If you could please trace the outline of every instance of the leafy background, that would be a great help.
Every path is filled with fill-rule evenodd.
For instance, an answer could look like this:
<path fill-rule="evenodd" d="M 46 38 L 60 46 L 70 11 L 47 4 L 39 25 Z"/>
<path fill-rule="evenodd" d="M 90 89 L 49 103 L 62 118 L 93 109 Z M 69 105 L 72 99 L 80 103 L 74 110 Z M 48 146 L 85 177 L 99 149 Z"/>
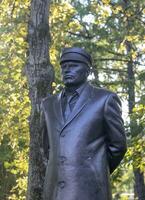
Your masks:
<path fill-rule="evenodd" d="M 62 47 L 73 46 L 85 47 L 88 52 L 93 56 L 93 65 L 90 77 L 90 81 L 98 87 L 105 87 L 118 93 L 122 101 L 123 110 L 123 114 L 128 142 L 128 149 L 125 158 L 119 168 L 115 172 L 111 178 L 114 199 L 128 200 L 133 194 L 138 200 L 134 186 L 136 184 L 135 171 L 138 171 L 143 179 L 145 174 L 145 105 L 145 70 L 144 66 L 145 50 L 145 32 L 144 28 L 145 22 L 145 6 L 144 1 L 140 0 L 125 1 L 112 0 L 92 1 L 52 1 L 50 7 L 50 19 L 49 19 L 51 38 L 50 51 L 51 62 L 55 70 L 55 80 L 53 83 L 54 92 L 58 92 L 62 84 L 60 75 L 59 58 Z M 30 104 L 28 93 L 28 86 L 25 73 L 25 67 L 27 58 L 28 40 L 27 31 L 31 2 L 27 0 L 17 0 L 13 1 L 7 0 L 2 0 L 0 6 L 0 69 L 0 164 L 0 200 L 24 200 L 26 195 L 27 185 L 28 161 L 29 141 L 29 126 Z M 138 182 L 140 185 L 145 183 Z"/>

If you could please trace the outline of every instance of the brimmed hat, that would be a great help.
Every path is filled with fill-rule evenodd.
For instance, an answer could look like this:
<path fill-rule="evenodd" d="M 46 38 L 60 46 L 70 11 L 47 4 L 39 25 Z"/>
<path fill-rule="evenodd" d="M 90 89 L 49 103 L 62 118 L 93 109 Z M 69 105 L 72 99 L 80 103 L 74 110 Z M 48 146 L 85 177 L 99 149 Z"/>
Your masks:
<path fill-rule="evenodd" d="M 82 62 L 86 64 L 90 67 L 92 65 L 92 61 L 91 57 L 84 49 L 77 47 L 72 47 L 68 48 L 64 48 L 62 51 L 62 53 L 60 59 L 60 64 L 64 63 L 62 62 L 71 61 L 78 61 Z M 75 53 L 75 57 L 74 55 Z"/>

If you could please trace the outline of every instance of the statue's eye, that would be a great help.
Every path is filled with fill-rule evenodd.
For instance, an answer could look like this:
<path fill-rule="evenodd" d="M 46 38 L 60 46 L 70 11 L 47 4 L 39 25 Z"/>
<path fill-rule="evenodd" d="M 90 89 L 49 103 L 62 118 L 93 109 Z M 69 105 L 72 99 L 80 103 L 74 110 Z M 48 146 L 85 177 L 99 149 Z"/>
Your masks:
<path fill-rule="evenodd" d="M 60 66 L 62 67 L 61 68 L 63 69 L 67 66 L 64 64 Z"/>
<path fill-rule="evenodd" d="M 70 68 L 79 66 L 75 63 L 71 63 L 67 64 L 62 64 L 61 67 L 63 69 L 68 68 L 66 67 Z"/>
<path fill-rule="evenodd" d="M 68 66 L 70 67 L 77 67 L 77 64 L 75 63 L 73 63 Z"/>

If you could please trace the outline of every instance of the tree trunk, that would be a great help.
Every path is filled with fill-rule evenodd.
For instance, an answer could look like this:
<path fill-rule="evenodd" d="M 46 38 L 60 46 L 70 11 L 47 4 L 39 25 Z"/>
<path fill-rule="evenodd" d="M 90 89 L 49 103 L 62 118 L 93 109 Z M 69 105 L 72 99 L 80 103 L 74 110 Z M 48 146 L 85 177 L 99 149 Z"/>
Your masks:
<path fill-rule="evenodd" d="M 135 169 L 134 171 L 135 181 L 136 185 L 135 183 L 135 191 L 138 197 L 138 200 L 145 200 L 145 187 L 144 178 L 143 171 L 142 173 L 139 169 Z"/>
<path fill-rule="evenodd" d="M 45 171 L 45 160 L 43 155 L 42 144 L 42 133 L 40 129 L 40 103 L 42 99 L 48 94 L 46 93 L 51 93 L 51 84 L 53 80 L 54 74 L 53 69 L 50 63 L 48 50 L 50 38 L 49 31 L 48 19 L 49 7 L 49 0 L 31 0 L 31 7 L 29 23 L 28 28 L 28 41 L 29 45 L 28 54 L 28 59 L 26 68 L 26 72 L 28 80 L 29 88 L 29 94 L 31 102 L 30 130 L 30 142 L 29 161 L 28 184 L 27 196 L 27 200 L 42 200 L 42 196 L 43 186 Z"/>
<path fill-rule="evenodd" d="M 134 67 L 133 62 L 131 57 L 130 56 L 130 60 L 127 64 L 128 83 L 128 98 L 129 114 L 132 114 L 134 106 L 135 106 L 135 84 Z M 137 195 L 138 199 L 139 200 L 145 200 L 145 190 L 144 175 L 140 170 L 139 168 L 135 168 L 133 169 L 135 181 L 134 190 L 136 191 L 134 192 L 136 197 Z M 132 43 L 130 41 L 126 41 L 126 45 L 127 53 L 130 54 L 132 49 Z M 130 20 L 131 19 L 127 18 L 126 30 L 130 30 L 131 25 Z M 124 0 L 126 9 L 129 6 L 130 2 L 131 1 Z M 130 130 L 133 138 L 134 136 L 134 129 L 133 131 L 131 127 Z M 130 117 L 130 124 L 132 124 L 132 120 Z"/>
<path fill-rule="evenodd" d="M 128 63 L 128 102 L 129 110 L 129 114 L 132 114 L 133 108 L 135 105 L 135 80 L 133 68 L 133 62 L 131 61 L 129 62 Z M 135 183 L 134 187 L 135 191 L 135 196 L 139 197 L 138 198 L 138 200 L 145 200 L 145 190 L 144 175 L 140 170 L 139 168 L 134 168 L 133 171 L 134 173 Z M 127 44 L 127 49 L 129 50 L 131 46 L 131 44 Z M 131 127 L 132 138 L 133 136 L 134 138 L 134 129 L 133 131 Z M 131 125 L 133 123 L 131 118 L 130 117 L 130 121 Z"/>

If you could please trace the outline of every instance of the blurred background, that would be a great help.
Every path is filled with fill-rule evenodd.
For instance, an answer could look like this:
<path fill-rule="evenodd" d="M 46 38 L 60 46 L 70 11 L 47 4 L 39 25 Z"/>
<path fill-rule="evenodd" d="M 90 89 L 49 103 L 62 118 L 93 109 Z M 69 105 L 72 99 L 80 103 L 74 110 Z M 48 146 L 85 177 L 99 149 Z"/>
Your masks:
<path fill-rule="evenodd" d="M 50 7 L 49 18 L 50 36 L 49 50 L 50 60 L 55 73 L 55 78 L 52 85 L 53 89 L 53 93 L 59 92 L 62 85 L 60 74 L 59 60 L 61 49 L 64 47 L 76 46 L 83 47 L 92 55 L 93 61 L 93 65 L 91 73 L 89 77 L 90 82 L 97 87 L 104 87 L 117 93 L 122 101 L 122 111 L 128 143 L 128 150 L 124 159 L 119 167 L 111 176 L 113 195 L 113 200 L 145 200 L 145 27 L 145 1 L 141 0 L 87 0 L 58 1 L 49 1 Z M 0 4 L 0 103 L 0 200 L 25 200 L 27 185 L 29 150 L 29 143 L 30 139 L 29 130 L 29 120 L 31 105 L 29 98 L 29 92 L 25 69 L 28 53 L 28 43 L 29 39 L 28 30 L 28 25 L 32 3 L 27 0 L 2 0 Z"/>

